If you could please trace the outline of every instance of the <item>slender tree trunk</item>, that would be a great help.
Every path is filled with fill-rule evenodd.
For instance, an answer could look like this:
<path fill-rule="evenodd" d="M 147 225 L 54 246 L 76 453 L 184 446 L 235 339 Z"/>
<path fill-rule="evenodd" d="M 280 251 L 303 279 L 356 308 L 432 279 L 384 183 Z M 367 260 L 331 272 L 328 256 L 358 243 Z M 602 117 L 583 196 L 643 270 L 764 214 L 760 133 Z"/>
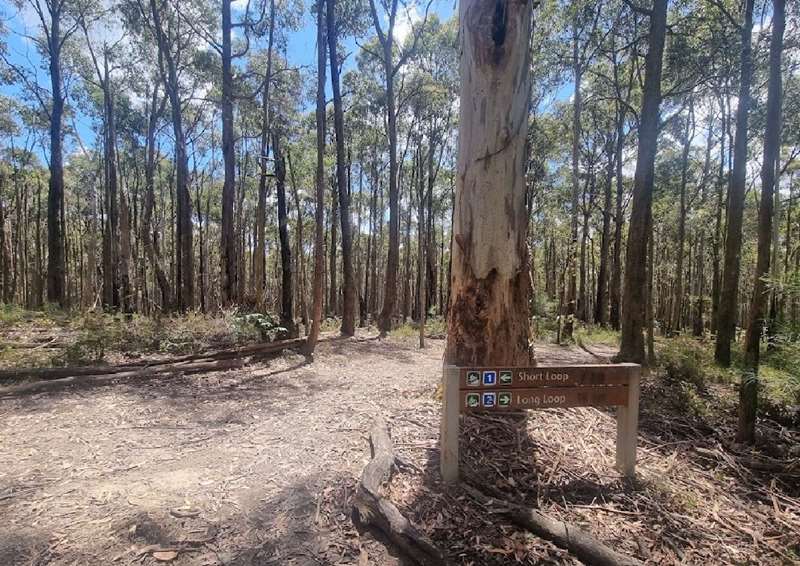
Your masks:
<path fill-rule="evenodd" d="M 443 151 L 443 146 L 439 153 L 439 164 L 434 168 L 434 152 L 436 145 L 437 135 L 432 128 L 429 134 L 429 147 L 427 155 L 427 172 L 426 217 L 426 227 L 425 234 L 426 252 L 425 256 L 427 269 L 425 286 L 426 294 L 426 316 L 429 309 L 436 304 L 437 288 L 437 275 L 438 271 L 436 261 L 437 252 L 435 218 L 433 202 L 433 190 Z"/>
<path fill-rule="evenodd" d="M 315 218 L 314 269 L 312 296 L 313 302 L 311 320 L 311 328 L 306 341 L 304 351 L 307 356 L 313 356 L 319 337 L 322 315 L 323 304 L 324 238 L 324 197 L 326 181 L 324 163 L 325 141 L 325 83 L 326 57 L 324 25 L 325 21 L 322 2 L 317 5 L 317 71 L 316 116 L 316 133 L 317 155 L 315 181 L 316 189 Z"/>
<path fill-rule="evenodd" d="M 612 184 L 614 172 L 614 146 L 613 139 L 609 138 L 606 149 L 607 159 L 606 175 L 604 181 L 604 197 L 600 257 L 600 261 L 597 279 L 597 290 L 594 319 L 596 323 L 602 326 L 606 326 L 608 322 L 608 270 L 611 228 Z"/>
<path fill-rule="evenodd" d="M 120 211 L 119 240 L 119 266 L 120 288 L 120 306 L 123 312 L 128 313 L 134 312 L 135 308 L 135 298 L 131 279 L 132 247 L 131 220 L 130 209 L 124 194 L 121 192 L 119 206 Z"/>
<path fill-rule="evenodd" d="M 177 63 L 170 49 L 162 24 L 160 10 L 155 0 L 150 0 L 152 16 L 159 49 L 159 59 L 170 104 L 174 137 L 177 222 L 175 249 L 176 271 L 177 307 L 182 310 L 191 310 L 194 305 L 194 267 L 192 236 L 191 203 L 189 188 L 188 155 L 186 149 L 186 140 L 183 126 Z"/>
<path fill-rule="evenodd" d="M 425 290 L 426 250 L 425 237 L 425 196 L 423 190 L 424 184 L 420 173 L 420 177 L 418 181 L 419 191 L 418 195 L 417 226 L 417 235 L 418 275 L 419 283 L 417 288 L 416 303 L 418 315 L 418 322 L 419 326 L 418 331 L 419 348 L 425 348 L 425 342 L 424 335 L 426 320 L 426 312 L 425 304 L 427 295 Z M 424 164 L 420 160 L 420 171 Z M 410 216 L 411 210 L 408 211 Z"/>
<path fill-rule="evenodd" d="M 623 129 L 624 123 L 624 111 L 617 109 L 617 135 L 615 153 L 615 181 L 616 185 L 615 202 L 614 237 L 613 260 L 610 295 L 610 322 L 612 329 L 620 330 L 621 318 L 622 282 L 622 238 L 624 226 L 623 200 L 624 188 L 622 172 L 623 168 L 623 159 L 624 137 Z"/>
<path fill-rule="evenodd" d="M 374 293 L 370 284 L 372 269 L 372 261 L 374 253 L 374 225 L 377 190 L 376 184 L 374 178 L 371 184 L 370 207 L 369 214 L 367 242 L 363 300 L 365 307 L 363 316 L 365 325 L 368 318 L 373 311 L 372 307 L 374 300 L 371 293 Z"/>
<path fill-rule="evenodd" d="M 415 152 L 412 162 L 412 176 L 409 188 L 408 210 L 406 215 L 404 245 L 404 271 L 405 275 L 402 284 L 402 303 L 401 310 L 403 323 L 405 323 L 410 315 L 414 317 L 415 313 L 411 313 L 411 223 L 412 217 L 411 210 L 414 204 L 414 186 L 416 177 L 418 152 Z"/>
<path fill-rule="evenodd" d="M 104 67 L 102 76 L 98 68 L 98 73 L 103 93 L 104 109 L 104 152 L 106 215 L 103 246 L 104 306 L 108 309 L 116 309 L 121 306 L 120 295 L 121 273 L 120 257 L 119 204 L 120 199 L 117 170 L 115 118 L 113 96 L 110 86 L 107 51 L 104 46 L 103 61 Z"/>
<path fill-rule="evenodd" d="M 343 107 L 340 89 L 338 56 L 337 51 L 337 40 L 338 36 L 335 16 L 336 0 L 327 0 L 327 36 L 329 48 L 331 79 L 334 107 L 334 126 L 336 142 L 336 174 L 341 225 L 342 267 L 343 277 L 343 286 L 342 290 L 343 298 L 341 333 L 345 336 L 351 336 L 355 334 L 356 300 L 357 285 L 355 281 L 352 252 L 352 235 L 350 205 L 350 197 L 346 174 L 346 162 L 344 132 L 344 120 Z"/>
<path fill-rule="evenodd" d="M 337 181 L 334 179 L 331 185 L 331 209 L 329 221 L 330 223 L 330 244 L 328 249 L 329 255 L 329 287 L 328 314 L 333 315 L 338 315 L 339 311 L 338 306 L 339 289 L 338 280 L 338 270 L 337 266 L 339 207 L 338 206 L 338 188 L 333 184 Z"/>
<path fill-rule="evenodd" d="M 741 58 L 740 85 L 736 116 L 736 131 L 733 151 L 734 155 L 731 186 L 728 201 L 727 222 L 724 257 L 724 266 L 718 316 L 718 327 L 715 351 L 715 358 L 718 363 L 726 367 L 731 363 L 731 343 L 734 339 L 737 319 L 741 252 L 742 229 L 746 182 L 748 116 L 750 105 L 750 94 L 753 70 L 751 38 L 752 34 L 754 0 L 745 0 L 745 10 L 744 21 L 741 27 Z"/>
<path fill-rule="evenodd" d="M 195 203 L 199 242 L 199 267 L 200 283 L 199 288 L 200 310 L 203 314 L 207 312 L 206 294 L 205 292 L 206 288 L 207 268 L 206 244 L 203 226 L 203 210 L 201 196 L 201 183 L 197 183 L 195 187 Z M 194 172 L 196 178 L 197 175 L 196 164 Z"/>
<path fill-rule="evenodd" d="M 387 80 L 387 102 L 388 110 L 390 158 L 389 185 L 389 244 L 386 268 L 383 304 L 378 322 L 381 334 L 385 335 L 392 326 L 392 319 L 395 313 L 397 293 L 397 276 L 399 260 L 399 189 L 397 179 L 398 170 L 397 155 L 397 130 L 393 77 Z"/>
<path fill-rule="evenodd" d="M 47 244 L 48 253 L 47 276 L 47 300 L 63 307 L 67 306 L 64 207 L 63 140 L 62 126 L 65 100 L 62 84 L 61 53 L 63 42 L 63 35 L 61 31 L 63 1 L 49 3 L 51 20 L 47 41 L 52 98 L 50 112 L 50 173 L 47 206 Z"/>
<path fill-rule="evenodd" d="M 286 155 L 291 182 L 297 218 L 296 221 L 296 229 L 298 273 L 296 282 L 299 289 L 299 305 L 301 320 L 304 327 L 304 331 L 307 335 L 309 331 L 309 325 L 306 301 L 306 271 L 305 266 L 303 218 L 301 204 L 293 166 L 292 167 L 291 153 L 287 147 Z"/>
<path fill-rule="evenodd" d="M 646 295 L 645 303 L 646 315 L 647 361 L 647 365 L 652 367 L 655 363 L 654 332 L 654 262 L 654 233 L 651 231 L 648 237 L 647 272 Z"/>
<path fill-rule="evenodd" d="M 580 267 L 578 305 L 578 318 L 584 322 L 589 322 L 589 309 L 588 292 L 587 277 L 589 269 L 588 262 L 588 255 L 589 221 L 592 196 L 587 199 L 586 186 L 585 186 L 582 198 L 582 217 L 581 230 L 580 253 Z M 592 173 L 587 173 L 590 177 L 586 184 L 591 184 L 590 193 L 594 195 L 594 188 L 595 180 L 592 163 L 589 168 Z"/>
<path fill-rule="evenodd" d="M 577 259 L 578 237 L 578 217 L 580 182 L 580 148 L 582 97 L 581 83 L 583 70 L 579 55 L 579 36 L 576 22 L 573 22 L 572 59 L 574 86 L 572 125 L 572 164 L 570 228 L 570 244 L 568 254 L 568 273 L 565 320 L 563 337 L 570 341 L 573 334 L 574 320 L 577 313 Z"/>
<path fill-rule="evenodd" d="M 780 157 L 776 161 L 776 169 L 774 185 L 778 188 L 774 191 L 773 216 L 771 242 L 770 280 L 775 281 L 782 281 L 782 275 L 780 256 L 781 252 L 780 239 L 781 199 L 779 187 L 780 187 Z M 781 313 L 781 294 L 779 288 L 771 288 L 769 302 L 769 312 L 767 326 L 767 332 L 768 348 L 775 348 L 775 340 L 778 330 L 778 326 Z"/>
<path fill-rule="evenodd" d="M 6 175 L 0 171 L 0 267 L 2 279 L 2 302 L 8 304 L 13 303 L 12 284 L 12 263 L 10 247 L 10 240 L 7 229 L 7 223 L 6 214 L 3 201 L 3 192 L 5 188 Z"/>
<path fill-rule="evenodd" d="M 784 254 L 783 271 L 785 277 L 789 277 L 790 273 L 791 260 L 792 256 L 792 209 L 794 201 L 794 172 L 791 172 L 789 182 L 789 192 L 786 211 L 786 232 L 784 246 Z M 794 312 L 794 300 L 790 305 L 790 310 L 791 320 L 795 321 Z M 795 257 L 800 258 L 800 253 L 797 253 Z M 779 194 L 778 190 L 775 194 Z"/>
<path fill-rule="evenodd" d="M 775 163 L 780 158 L 780 146 L 782 81 L 781 68 L 785 19 L 784 0 L 773 0 L 773 14 L 769 61 L 769 75 L 766 126 L 761 174 L 762 189 L 759 209 L 757 259 L 749 321 L 745 341 L 745 367 L 748 371 L 743 375 L 740 391 L 738 429 L 736 437 L 739 442 L 753 443 L 755 439 L 755 426 L 758 402 L 758 377 L 760 344 L 768 292 L 764 279 L 769 275 L 771 249 L 773 205 L 776 175 Z"/>
<path fill-rule="evenodd" d="M 238 289 L 238 272 L 236 242 L 234 219 L 235 187 L 236 178 L 235 167 L 236 158 L 235 153 L 233 104 L 232 40 L 231 35 L 232 27 L 231 6 L 232 0 L 222 0 L 222 51 L 221 55 L 222 81 L 221 111 L 222 117 L 222 151 L 224 170 L 224 179 L 222 191 L 221 254 L 221 290 L 223 306 L 228 306 L 237 301 Z"/>
<path fill-rule="evenodd" d="M 650 16 L 649 47 L 645 62 L 645 77 L 633 193 L 633 200 L 625 263 L 625 285 L 622 304 L 621 345 L 617 360 L 645 364 L 644 338 L 643 334 L 645 314 L 644 310 L 645 304 L 647 243 L 651 230 L 651 212 L 655 157 L 657 150 L 661 94 L 662 61 L 665 41 L 668 0 L 654 0 L 652 11 Z"/>
<path fill-rule="evenodd" d="M 699 232 L 696 259 L 696 274 L 695 279 L 696 285 L 693 292 L 695 296 L 693 323 L 693 335 L 697 337 L 703 336 L 705 328 L 705 305 L 706 277 L 705 272 L 706 266 L 705 253 L 707 233 L 706 225 L 700 225 Z M 708 202 L 707 193 L 709 181 L 713 140 L 713 134 L 714 115 L 710 113 L 709 117 L 707 143 L 701 185 L 699 190 L 700 196 L 699 210 L 705 210 Z"/>
<path fill-rule="evenodd" d="M 172 291 L 168 276 L 163 265 L 163 261 L 154 244 L 152 229 L 152 220 L 155 203 L 155 193 L 154 189 L 156 164 L 156 156 L 155 139 L 157 123 L 164 110 L 166 99 L 162 99 L 159 105 L 158 87 L 156 82 L 152 94 L 149 111 L 146 148 L 145 177 L 145 198 L 142 225 L 142 233 L 143 247 L 149 263 L 155 272 L 156 279 L 161 295 L 162 308 L 169 311 L 173 306 Z"/>
<path fill-rule="evenodd" d="M 396 71 L 393 57 L 394 53 L 394 28 L 398 4 L 398 0 L 390 0 L 388 28 L 384 34 L 375 6 L 374 0 L 370 0 L 371 13 L 382 49 L 382 60 L 386 84 L 385 92 L 386 96 L 387 131 L 389 146 L 389 243 L 386 268 L 383 304 L 378 321 L 378 326 L 381 336 L 385 336 L 392 326 L 397 304 L 397 280 L 399 264 L 399 199 L 397 141 L 397 116 L 394 79 Z"/>
<path fill-rule="evenodd" d="M 712 279 L 711 302 L 711 318 L 710 325 L 712 334 L 716 333 L 717 329 L 721 280 L 721 256 L 720 252 L 723 243 L 722 230 L 722 214 L 726 177 L 724 173 L 725 161 L 725 143 L 728 118 L 725 105 L 720 95 L 721 128 L 720 141 L 720 160 L 716 188 L 716 195 L 715 218 L 712 254 Z"/>
<path fill-rule="evenodd" d="M 286 338 L 297 337 L 297 329 L 294 318 L 292 265 L 291 248 L 288 229 L 288 220 L 285 185 L 286 175 L 285 161 L 281 149 L 277 132 L 273 132 L 273 148 L 275 159 L 276 189 L 277 195 L 277 206 L 281 262 L 281 326 L 287 329 Z"/>
<path fill-rule="evenodd" d="M 35 283 L 35 298 L 34 305 L 38 307 L 42 305 L 44 291 L 44 287 L 41 274 L 43 270 L 43 255 L 41 219 L 41 198 L 42 190 L 40 178 L 37 177 L 37 194 L 36 227 L 36 265 L 37 269 Z"/>
<path fill-rule="evenodd" d="M 452 268 L 446 363 L 460 365 L 529 364 L 533 358 L 529 343 L 528 304 L 530 282 L 527 252 L 527 219 L 525 178 L 529 89 L 529 44 L 532 6 L 530 2 L 504 4 L 505 10 L 496 10 L 494 4 L 473 0 L 462 0 L 459 13 L 461 52 L 461 89 L 456 191 L 453 223 Z"/>
<path fill-rule="evenodd" d="M 683 314 L 684 268 L 684 256 L 686 233 L 687 195 L 686 195 L 688 179 L 689 157 L 691 146 L 693 140 L 694 120 L 693 100 L 690 99 L 689 112 L 684 133 L 681 167 L 680 204 L 678 214 L 678 243 L 676 265 L 676 280 L 670 328 L 670 334 L 680 333 L 682 329 Z"/>
<path fill-rule="evenodd" d="M 253 265 L 253 278 L 252 293 L 258 304 L 262 305 L 265 298 L 265 279 L 266 259 L 265 254 L 266 204 L 268 188 L 268 169 L 266 156 L 269 152 L 269 138 L 271 122 L 270 97 L 271 90 L 275 17 L 275 0 L 270 0 L 270 13 L 268 37 L 266 69 L 261 100 L 261 130 L 260 149 L 258 198 L 256 212 L 256 226 Z"/>
<path fill-rule="evenodd" d="M 624 224 L 623 203 L 624 188 L 623 179 L 623 153 L 626 136 L 624 130 L 627 113 L 627 108 L 623 103 L 621 86 L 619 74 L 620 66 L 617 59 L 614 34 L 611 34 L 612 60 L 612 68 L 614 88 L 616 94 L 615 107 L 616 142 L 615 149 L 615 182 L 616 186 L 615 203 L 613 261 L 610 288 L 610 305 L 609 320 L 611 327 L 615 330 L 620 330 L 622 290 L 622 241 Z M 627 103 L 630 99 L 634 77 L 634 65 L 630 65 L 630 70 L 627 93 L 625 102 Z"/>

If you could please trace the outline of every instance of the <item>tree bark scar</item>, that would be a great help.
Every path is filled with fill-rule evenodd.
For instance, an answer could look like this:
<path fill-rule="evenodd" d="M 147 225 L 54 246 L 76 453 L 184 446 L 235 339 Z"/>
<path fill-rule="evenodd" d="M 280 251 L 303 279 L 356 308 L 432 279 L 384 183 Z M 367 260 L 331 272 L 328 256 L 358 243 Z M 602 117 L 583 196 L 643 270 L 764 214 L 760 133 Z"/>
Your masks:
<path fill-rule="evenodd" d="M 502 48 L 506 38 L 507 22 L 507 13 L 506 0 L 495 0 L 495 5 L 494 14 L 492 22 L 492 39 L 495 45 L 495 48 Z"/>
<path fill-rule="evenodd" d="M 470 7 L 467 13 L 467 25 L 471 38 L 466 45 L 472 44 L 473 56 L 479 65 L 489 65 L 495 67 L 501 67 L 508 61 L 508 54 L 507 45 L 513 45 L 516 31 L 516 23 L 514 10 L 519 9 L 517 5 L 511 3 L 520 0 L 497 0 L 487 1 L 477 1 Z M 524 7 L 525 1 L 519 3 Z"/>

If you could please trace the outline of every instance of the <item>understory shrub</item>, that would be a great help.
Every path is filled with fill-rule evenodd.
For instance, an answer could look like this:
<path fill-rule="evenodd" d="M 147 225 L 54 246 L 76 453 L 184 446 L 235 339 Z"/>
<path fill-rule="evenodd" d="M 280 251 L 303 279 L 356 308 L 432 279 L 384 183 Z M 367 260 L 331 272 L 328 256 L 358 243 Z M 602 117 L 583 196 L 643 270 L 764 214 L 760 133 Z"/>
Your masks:
<path fill-rule="evenodd" d="M 680 383 L 688 383 L 702 389 L 710 382 L 719 382 L 729 383 L 737 381 L 736 371 L 718 366 L 714 360 L 711 345 L 688 336 L 680 336 L 658 341 L 658 364 L 663 370 L 667 380 Z"/>
<path fill-rule="evenodd" d="M 659 361 L 664 370 L 667 379 L 679 383 L 688 383 L 698 386 L 704 386 L 705 382 L 704 367 L 707 362 L 705 349 L 700 343 L 690 338 L 677 337 L 664 342 L 658 354 Z"/>

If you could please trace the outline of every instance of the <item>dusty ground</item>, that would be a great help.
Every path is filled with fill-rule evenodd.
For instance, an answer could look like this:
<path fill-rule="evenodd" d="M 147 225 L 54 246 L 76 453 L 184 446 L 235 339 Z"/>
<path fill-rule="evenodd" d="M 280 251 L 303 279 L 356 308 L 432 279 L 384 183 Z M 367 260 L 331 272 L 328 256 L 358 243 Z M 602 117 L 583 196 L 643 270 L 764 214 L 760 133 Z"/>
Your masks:
<path fill-rule="evenodd" d="M 388 493 L 458 564 L 573 563 L 566 553 L 508 524 L 458 490 L 444 491 L 438 480 L 438 387 L 443 343 L 433 339 L 423 352 L 410 341 L 361 338 L 323 342 L 312 365 L 295 354 L 228 372 L 72 389 L 0 402 L 0 566 L 57 564 L 298 565 L 394 564 L 398 561 L 368 536 L 358 536 L 349 518 L 353 491 L 368 456 L 366 436 L 375 417 L 387 419 L 398 452 L 413 467 L 397 476 Z M 653 402 L 644 402 L 638 482 L 627 484 L 613 469 L 614 415 L 593 409 L 549 410 L 518 418 L 471 417 L 463 422 L 464 469 L 489 487 L 583 526 L 612 547 L 652 563 L 793 563 L 800 551 L 800 513 L 795 472 L 764 475 L 742 466 L 736 456 L 720 448 L 719 428 L 664 416 L 661 389 L 645 387 Z M 538 348 L 541 361 L 586 362 L 596 358 L 580 349 Z M 797 442 L 796 432 L 771 430 L 772 442 Z M 593 350 L 601 357 L 610 352 L 597 346 Z"/>

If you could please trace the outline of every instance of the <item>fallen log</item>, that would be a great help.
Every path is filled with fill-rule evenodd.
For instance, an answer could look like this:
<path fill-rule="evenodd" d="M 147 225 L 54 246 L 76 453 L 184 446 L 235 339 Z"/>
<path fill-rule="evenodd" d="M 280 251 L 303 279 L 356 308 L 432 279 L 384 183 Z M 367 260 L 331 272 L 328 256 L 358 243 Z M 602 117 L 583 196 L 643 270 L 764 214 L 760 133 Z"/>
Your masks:
<path fill-rule="evenodd" d="M 259 355 L 272 353 L 287 349 L 292 349 L 300 347 L 305 343 L 305 339 L 299 338 L 265 343 L 253 344 L 203 353 L 193 354 L 186 355 L 170 359 L 169 363 L 211 359 L 218 360 L 255 355 Z"/>
<path fill-rule="evenodd" d="M 99 375 L 132 371 L 145 367 L 144 364 L 128 364 L 116 366 L 86 366 L 31 368 L 20 368 L 0 370 L 0 382 L 5 381 L 21 381 L 30 379 L 49 380 L 59 379 L 67 377 L 77 377 L 89 375 Z"/>
<path fill-rule="evenodd" d="M 47 342 L 46 340 L 41 342 L 4 342 L 0 343 L 0 349 L 55 349 L 67 347 L 67 343 L 54 341 Z"/>
<path fill-rule="evenodd" d="M 547 540 L 568 551 L 586 564 L 600 566 L 642 566 L 642 562 L 632 557 L 617 552 L 596 539 L 585 531 L 575 526 L 548 516 L 534 509 L 522 506 L 504 499 L 496 499 L 488 496 L 476 488 L 467 484 L 462 484 L 462 488 L 484 507 L 496 507 L 493 511 L 508 516 L 513 523 Z M 499 507 L 494 506 L 495 502 L 499 503 Z"/>
<path fill-rule="evenodd" d="M 374 424 L 370 437 L 371 459 L 364 469 L 354 498 L 353 517 L 357 526 L 377 528 L 410 559 L 422 566 L 438 566 L 448 564 L 442 552 L 420 532 L 409 521 L 390 500 L 381 495 L 381 486 L 390 480 L 396 468 L 397 460 L 391 441 L 386 423 L 380 419 Z"/>
<path fill-rule="evenodd" d="M 11 397 L 26 394 L 32 394 L 55 390 L 74 385 L 89 383 L 94 386 L 108 384 L 121 379 L 137 379 L 168 374 L 189 374 L 241 368 L 246 361 L 242 359 L 233 359 L 191 363 L 183 362 L 136 369 L 129 371 L 96 375 L 81 375 L 23 384 L 0 389 L 0 398 Z"/>
<path fill-rule="evenodd" d="M 135 371 L 142 368 L 151 368 L 185 362 L 213 361 L 273 353 L 285 349 L 292 349 L 300 346 L 304 343 L 304 339 L 292 339 L 264 344 L 254 344 L 202 353 L 185 355 L 159 360 L 145 360 L 114 366 L 81 366 L 46 368 L 24 368 L 0 370 L 0 381 L 17 381 L 30 379 L 55 380 L 70 377 L 97 375 L 105 375 Z"/>

